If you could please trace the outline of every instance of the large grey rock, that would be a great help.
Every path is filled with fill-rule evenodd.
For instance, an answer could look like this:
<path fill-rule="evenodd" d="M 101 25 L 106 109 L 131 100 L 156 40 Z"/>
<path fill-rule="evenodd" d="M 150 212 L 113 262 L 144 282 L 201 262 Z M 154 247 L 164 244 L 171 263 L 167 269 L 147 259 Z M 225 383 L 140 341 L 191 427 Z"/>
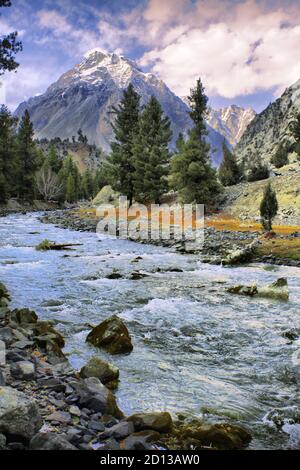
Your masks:
<path fill-rule="evenodd" d="M 14 338 L 13 329 L 9 327 L 2 327 L 4 328 L 0 328 L 0 341 L 3 341 L 7 347 L 8 346 L 14 341 Z"/>
<path fill-rule="evenodd" d="M 108 352 L 112 354 L 119 354 L 131 352 L 133 348 L 130 336 L 127 328 L 123 321 L 117 316 L 113 315 L 101 323 L 92 330 L 87 337 L 86 341 L 96 346 L 104 349 Z"/>
<path fill-rule="evenodd" d="M 83 378 L 95 377 L 99 379 L 103 384 L 119 379 L 119 369 L 112 364 L 101 359 L 96 357 L 92 357 L 84 367 L 80 371 L 80 376 Z"/>
<path fill-rule="evenodd" d="M 99 379 L 94 377 L 90 377 L 82 381 L 71 385 L 75 387 L 76 391 L 80 398 L 79 403 L 81 406 L 92 410 L 96 412 L 100 412 L 106 414 L 118 417 L 123 417 L 123 414 L 118 407 L 114 396 L 111 391 L 106 388 L 100 381 Z"/>
<path fill-rule="evenodd" d="M 34 436 L 30 442 L 30 449 L 33 450 L 77 450 L 76 447 L 69 442 L 66 436 L 48 432 L 49 433 L 39 433 Z"/>
<path fill-rule="evenodd" d="M 35 402 L 32 398 L 27 397 L 24 393 L 18 391 L 10 387 L 0 387 L 0 432 L 7 434 L 19 436 L 27 439 L 32 437 L 42 427 L 42 420 L 39 411 Z"/>
<path fill-rule="evenodd" d="M 34 380 L 35 376 L 35 368 L 33 363 L 29 361 L 21 361 L 11 365 L 11 374 L 14 378 L 27 381 Z"/>
<path fill-rule="evenodd" d="M 121 422 L 105 430 L 99 437 L 102 438 L 114 438 L 118 440 L 126 438 L 128 436 L 134 432 L 134 424 L 131 422 L 125 421 L 121 421 Z"/>

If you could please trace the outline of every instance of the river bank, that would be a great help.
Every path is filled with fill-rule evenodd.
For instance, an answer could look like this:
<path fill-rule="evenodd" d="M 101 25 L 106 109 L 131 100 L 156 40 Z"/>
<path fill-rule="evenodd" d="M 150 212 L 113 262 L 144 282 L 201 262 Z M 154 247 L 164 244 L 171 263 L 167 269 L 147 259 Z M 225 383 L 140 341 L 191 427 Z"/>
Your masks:
<path fill-rule="evenodd" d="M 228 424 L 246 429 L 253 437 L 248 446 L 252 449 L 295 448 L 298 422 L 298 381 L 297 362 L 293 362 L 299 336 L 299 269 L 290 267 L 272 267 L 265 265 L 255 265 L 227 268 L 199 262 L 199 255 L 179 253 L 172 249 L 139 244 L 91 232 L 62 229 L 39 221 L 39 214 L 14 214 L 0 220 L 0 279 L 8 288 L 12 298 L 8 307 L 9 311 L 26 307 L 38 314 L 37 322 L 49 322 L 64 339 L 63 353 L 71 365 L 71 370 L 51 363 L 43 345 L 34 346 L 32 353 L 36 357 L 36 348 L 42 355 L 42 361 L 53 368 L 55 377 L 61 375 L 67 391 L 55 389 L 55 409 L 40 413 L 47 426 L 43 431 L 63 435 L 75 424 L 87 428 L 83 421 L 91 421 L 82 415 L 83 424 L 78 422 L 71 403 L 65 404 L 73 382 L 79 380 L 81 392 L 86 386 L 84 378 L 77 375 L 95 356 L 119 369 L 118 387 L 113 389 L 117 404 L 127 418 L 137 413 L 171 412 L 174 431 L 157 435 L 153 444 L 168 448 L 185 448 L 204 433 L 203 427 L 220 431 L 216 425 Z M 129 353 L 114 355 L 85 341 L 91 329 L 116 314 L 125 324 L 132 339 L 133 350 Z M 233 286 L 255 284 L 259 287 L 269 285 L 279 278 L 288 279 L 289 299 L 284 302 L 258 296 L 235 295 L 228 290 Z M 8 347 L 15 349 L 20 333 L 29 335 L 28 340 L 34 342 L 39 335 L 33 329 L 18 325 L 9 316 L 6 327 L 16 330 L 18 335 Z M 30 396 L 37 392 L 42 409 L 46 391 L 34 379 L 32 385 L 22 380 Z M 35 249 L 46 239 L 71 249 L 42 251 Z M 46 419 L 52 412 L 62 411 L 67 422 L 59 424 Z M 98 431 L 87 444 L 104 446 L 103 431 Z M 15 370 L 15 364 L 10 362 L 7 366 L 6 385 L 10 387 L 11 366 Z M 89 414 L 78 401 L 75 405 L 94 420 L 95 411 Z M 13 448 L 20 440 L 6 436 Z M 31 350 L 26 348 L 25 360 L 31 362 Z M 102 417 L 96 421 L 108 428 Z M 120 447 L 125 439 L 115 439 Z M 206 443 L 200 440 L 197 445 L 201 447 Z M 23 444 L 27 449 L 30 444 L 28 440 Z M 120 418 L 114 417 L 119 425 Z M 81 441 L 75 447 L 86 443 Z M 68 422 L 71 413 L 72 423 Z"/>
<path fill-rule="evenodd" d="M 115 388 L 119 373 L 116 367 L 96 357 L 91 360 L 80 372 L 73 369 L 62 350 L 65 345 L 64 337 L 54 328 L 52 323 L 40 320 L 34 311 L 25 308 L 9 310 L 10 295 L 5 286 L 0 283 L 0 340 L 2 341 L 0 375 L 0 450 L 106 450 L 201 449 L 205 448 L 220 449 L 243 449 L 251 440 L 251 434 L 243 428 L 226 423 L 210 424 L 199 419 L 187 420 L 183 417 L 177 422 L 173 422 L 171 415 L 167 412 L 139 413 L 126 417 L 120 409 L 110 388 Z M 116 317 L 123 329 L 127 331 L 123 322 Z M 126 352 L 119 347 L 118 353 Z M 113 324 L 111 332 L 117 330 Z"/>
<path fill-rule="evenodd" d="M 269 264 L 296 267 L 300 267 L 300 232 L 290 230 L 290 233 L 278 234 L 271 240 L 264 237 L 261 230 L 244 231 L 213 228 L 211 222 L 204 227 L 204 243 L 200 250 L 189 249 L 188 244 L 183 241 L 165 240 L 154 240 L 142 241 L 139 243 L 148 243 L 160 246 L 171 248 L 180 253 L 197 253 L 201 261 L 205 263 L 216 264 L 222 264 L 222 260 L 226 259 L 231 253 L 237 250 L 243 250 L 257 239 L 259 242 L 257 248 L 251 257 L 246 262 L 264 262 Z M 58 210 L 42 215 L 41 220 L 45 223 L 52 223 L 62 228 L 67 228 L 78 231 L 96 232 L 97 223 L 99 221 L 93 209 L 73 209 L 67 210 Z"/>

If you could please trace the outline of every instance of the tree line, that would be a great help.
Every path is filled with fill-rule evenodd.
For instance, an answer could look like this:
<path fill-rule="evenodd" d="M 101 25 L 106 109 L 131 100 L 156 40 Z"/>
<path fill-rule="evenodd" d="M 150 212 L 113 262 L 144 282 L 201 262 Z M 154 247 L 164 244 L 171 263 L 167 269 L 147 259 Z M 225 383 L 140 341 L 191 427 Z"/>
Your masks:
<path fill-rule="evenodd" d="M 66 201 L 72 203 L 82 199 L 89 199 L 97 194 L 103 185 L 107 183 L 100 166 L 95 173 L 88 169 L 81 175 L 71 156 L 67 155 L 64 159 L 60 158 L 54 144 L 50 145 L 47 153 L 43 152 L 34 139 L 34 130 L 29 113 L 26 109 L 19 123 L 17 118 L 13 116 L 6 106 L 2 105 L 0 109 L 0 202 L 5 203 L 9 198 L 14 197 L 30 201 L 37 198 L 41 197 L 46 201 Z"/>

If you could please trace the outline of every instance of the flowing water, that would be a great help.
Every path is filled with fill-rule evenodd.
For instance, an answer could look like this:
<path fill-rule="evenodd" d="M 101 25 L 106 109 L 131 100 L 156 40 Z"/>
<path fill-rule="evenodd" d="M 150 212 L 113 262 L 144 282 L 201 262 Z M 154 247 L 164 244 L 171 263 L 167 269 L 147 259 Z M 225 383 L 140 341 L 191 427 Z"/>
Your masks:
<path fill-rule="evenodd" d="M 44 319 L 53 319 L 66 338 L 65 351 L 74 367 L 79 368 L 93 355 L 98 355 L 115 363 L 121 370 L 119 389 L 116 393 L 121 408 L 127 414 L 140 410 L 169 410 L 174 416 L 178 413 L 203 417 L 212 421 L 227 421 L 246 426 L 253 435 L 252 448 L 300 448 L 299 382 L 300 378 L 300 340 L 290 342 L 281 335 L 284 331 L 300 327 L 300 269 L 288 267 L 273 267 L 261 264 L 235 268 L 225 268 L 203 264 L 193 255 L 179 255 L 168 249 L 143 245 L 110 237 L 65 230 L 39 222 L 37 214 L 11 216 L 0 219 L 0 280 L 6 284 L 12 295 L 14 307 L 31 307 Z M 111 357 L 84 342 L 91 327 L 114 313 L 124 319 L 133 338 L 134 350 L 130 355 Z M 284 302 L 230 295 L 224 291 L 231 284 L 270 283 L 279 277 L 288 277 L 291 300 Z M 46 238 L 56 242 L 82 243 L 72 251 L 36 251 L 35 246 Z M 126 276 L 137 269 L 150 275 L 140 280 L 110 280 L 105 277 L 115 269 Z M 184 272 L 171 272 L 175 268 L 180 268 Z"/>

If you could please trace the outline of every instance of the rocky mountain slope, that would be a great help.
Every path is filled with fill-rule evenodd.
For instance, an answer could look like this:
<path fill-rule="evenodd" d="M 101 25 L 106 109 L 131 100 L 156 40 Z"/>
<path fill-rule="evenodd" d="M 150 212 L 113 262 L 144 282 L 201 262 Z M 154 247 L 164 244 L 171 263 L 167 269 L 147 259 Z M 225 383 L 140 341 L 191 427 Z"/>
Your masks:
<path fill-rule="evenodd" d="M 134 62 L 116 54 L 106 54 L 99 50 L 94 50 L 87 54 L 82 62 L 61 76 L 57 82 L 51 85 L 45 93 L 30 99 L 19 106 L 15 113 L 19 118 L 27 107 L 29 111 L 36 131 L 36 138 L 71 138 L 76 135 L 79 127 L 88 138 L 90 144 L 95 144 L 108 152 L 112 136 L 111 122 L 113 118 L 112 107 L 118 105 L 123 91 L 131 82 L 141 97 L 142 104 L 146 103 L 152 94 L 156 96 L 172 122 L 173 138 L 172 145 L 174 145 L 179 132 L 186 132 L 191 125 L 187 105 L 168 88 L 165 83 L 152 74 L 142 72 Z M 208 138 L 211 145 L 216 151 L 212 153 L 212 158 L 215 165 L 219 164 L 222 157 L 221 149 L 223 137 L 208 125 L 209 134 Z"/>
<path fill-rule="evenodd" d="M 256 116 L 256 112 L 251 108 L 245 109 L 235 105 L 230 105 L 232 106 L 225 107 L 218 110 L 210 109 L 208 120 L 208 124 L 224 137 L 233 147 L 238 143 L 246 130 L 248 126 Z"/>
<path fill-rule="evenodd" d="M 285 167 L 278 172 L 278 175 L 265 180 L 253 182 L 246 182 L 225 188 L 225 202 L 222 208 L 224 212 L 229 214 L 242 220 L 260 221 L 260 204 L 262 199 L 265 186 L 270 182 L 273 188 L 276 192 L 279 208 L 278 213 L 275 219 L 275 224 L 284 225 L 300 226 L 300 169 L 298 164 L 292 164 Z"/>
<path fill-rule="evenodd" d="M 296 114 L 300 112 L 300 79 L 295 84 L 287 89 L 282 96 L 272 103 L 261 113 L 256 116 L 247 128 L 235 150 L 236 155 L 239 161 L 248 161 L 254 156 L 259 156 L 268 163 L 275 152 L 280 142 L 293 143 L 293 138 L 291 135 L 290 124 L 294 119 Z"/>

